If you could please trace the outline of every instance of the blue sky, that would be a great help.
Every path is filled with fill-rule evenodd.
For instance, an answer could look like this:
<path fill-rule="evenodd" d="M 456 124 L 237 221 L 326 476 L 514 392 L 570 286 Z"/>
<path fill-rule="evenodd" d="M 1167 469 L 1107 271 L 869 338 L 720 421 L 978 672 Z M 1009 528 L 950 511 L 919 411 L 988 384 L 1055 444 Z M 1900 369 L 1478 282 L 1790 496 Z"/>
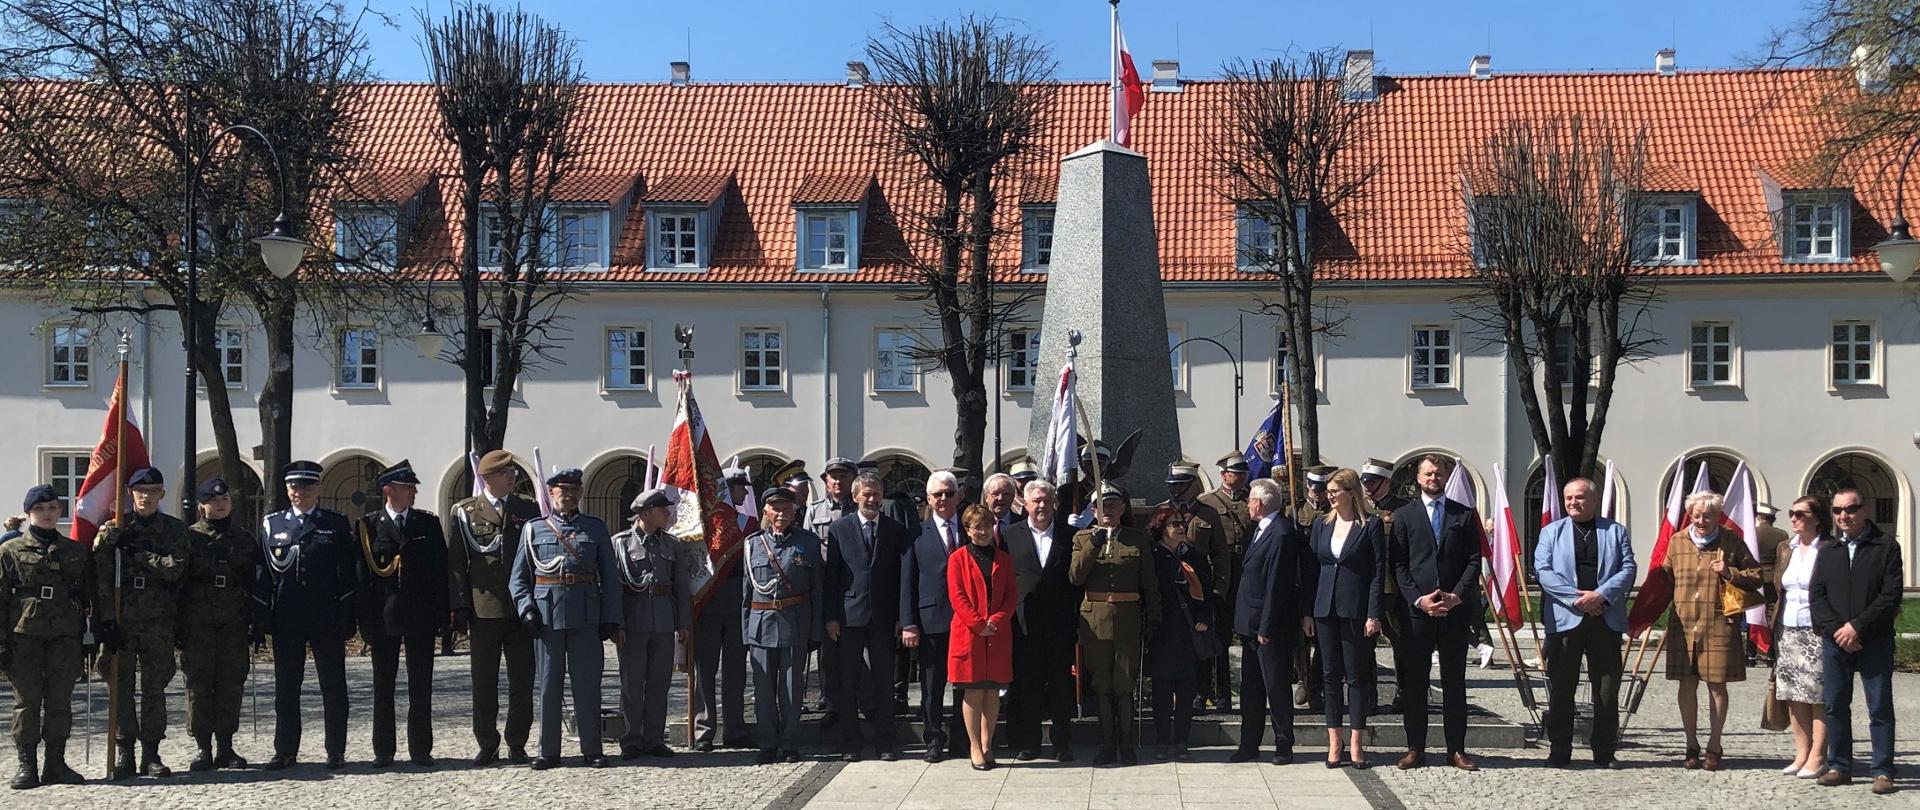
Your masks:
<path fill-rule="evenodd" d="M 1463 73 L 1472 54 L 1491 52 L 1495 71 L 1651 69 L 1655 50 L 1674 45 L 1682 68 L 1741 66 L 1757 58 L 1771 29 L 1793 23 L 1806 0 L 1532 0 L 1384 0 L 1372 3 L 1287 0 L 1127 0 L 1121 4 L 1122 25 L 1143 75 L 1152 59 L 1179 58 L 1186 76 L 1214 76 L 1225 59 L 1268 57 L 1291 47 L 1374 47 L 1382 73 Z M 1102 0 L 976 0 L 972 3 L 862 0 L 525 0 L 524 5 L 577 37 L 588 78 L 601 81 L 662 81 L 669 61 L 690 58 L 694 81 L 838 81 L 847 60 L 859 57 L 865 36 L 887 19 L 903 25 L 930 22 L 970 12 L 1012 19 L 1053 46 L 1061 79 L 1105 79 L 1106 3 Z M 373 26 L 369 31 L 376 71 L 385 79 L 424 79 L 415 11 L 424 4 L 373 0 L 374 9 L 392 17 L 399 27 Z M 444 14 L 448 0 L 434 0 L 430 7 Z"/>

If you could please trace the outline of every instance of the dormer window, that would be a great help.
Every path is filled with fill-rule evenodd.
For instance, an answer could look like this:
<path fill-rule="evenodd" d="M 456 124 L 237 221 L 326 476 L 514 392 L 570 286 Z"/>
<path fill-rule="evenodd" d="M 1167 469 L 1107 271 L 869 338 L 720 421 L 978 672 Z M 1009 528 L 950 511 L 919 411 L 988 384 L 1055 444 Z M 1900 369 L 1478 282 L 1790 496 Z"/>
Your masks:
<path fill-rule="evenodd" d="M 1806 262 L 1839 262 L 1850 260 L 1850 199 L 1842 192 L 1788 192 L 1782 197 L 1784 202 L 1782 237 L 1784 257 L 1789 261 Z"/>
<path fill-rule="evenodd" d="M 547 248 L 544 253 L 548 266 L 571 269 L 604 269 L 608 264 L 606 234 L 608 230 L 606 224 L 608 212 L 606 208 L 573 206 L 551 208 L 550 223 L 546 235 Z"/>
<path fill-rule="evenodd" d="M 337 208 L 335 214 L 335 251 L 344 263 L 382 268 L 394 267 L 398 253 L 397 215 L 392 207 L 377 205 L 344 205 Z"/>
<path fill-rule="evenodd" d="M 653 217 L 653 226 L 650 231 L 654 238 L 654 247 L 650 267 L 668 269 L 693 269 L 701 267 L 699 243 L 699 216 L 697 212 L 687 211 L 657 212 Z"/>
<path fill-rule="evenodd" d="M 1023 272 L 1046 272 L 1051 266 L 1055 212 L 1053 206 L 1029 206 L 1022 211 L 1022 259 L 1021 268 Z"/>
<path fill-rule="evenodd" d="M 1637 213 L 1639 221 L 1635 233 L 1634 253 L 1636 264 L 1690 264 L 1697 261 L 1697 197 L 1690 195 L 1661 195 L 1644 197 L 1640 202 Z"/>
<path fill-rule="evenodd" d="M 853 271 L 859 269 L 859 252 L 865 216 L 866 203 L 873 183 L 870 175 L 815 175 L 804 178 L 792 201 L 796 210 L 796 266 L 801 271 Z"/>
<path fill-rule="evenodd" d="M 720 222 L 726 193 L 733 182 L 732 175 L 670 175 L 651 180 L 643 201 L 647 218 L 646 267 L 655 271 L 699 272 L 711 267 L 715 232 Z"/>
<path fill-rule="evenodd" d="M 837 210 L 832 211 L 810 211 L 802 213 L 802 247 L 801 270 L 852 270 L 851 255 L 852 210 Z"/>

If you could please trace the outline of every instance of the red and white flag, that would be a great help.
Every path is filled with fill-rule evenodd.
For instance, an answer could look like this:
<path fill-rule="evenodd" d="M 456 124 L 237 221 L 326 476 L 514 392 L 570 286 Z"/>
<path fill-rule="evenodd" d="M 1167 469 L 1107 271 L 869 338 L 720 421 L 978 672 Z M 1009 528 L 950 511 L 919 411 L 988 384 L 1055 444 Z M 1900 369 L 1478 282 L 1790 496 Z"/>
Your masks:
<path fill-rule="evenodd" d="M 709 433 L 692 391 L 690 374 L 677 370 L 674 376 L 679 385 L 679 401 L 665 462 L 661 469 L 659 484 L 676 496 L 673 521 L 668 531 L 683 542 L 698 543 L 704 554 L 699 555 L 704 564 L 695 572 L 693 605 L 696 616 L 712 596 L 712 587 L 728 575 L 739 562 L 743 537 L 735 508 L 719 496 L 724 486 L 721 468 Z"/>
<path fill-rule="evenodd" d="M 1746 464 L 1743 460 L 1737 467 L 1728 485 L 1723 512 L 1723 529 L 1737 532 L 1756 561 L 1762 557 L 1758 542 L 1755 486 Z M 1766 614 L 1766 606 L 1762 604 L 1748 609 L 1745 616 L 1749 634 L 1759 651 L 1767 652 L 1771 651 L 1771 631 Z"/>
<path fill-rule="evenodd" d="M 1670 605 L 1672 596 L 1672 583 L 1669 577 L 1662 575 L 1661 568 L 1668 553 L 1670 540 L 1684 522 L 1684 505 L 1683 478 L 1686 461 L 1685 457 L 1677 462 L 1671 474 L 1671 482 L 1666 504 L 1643 582 L 1630 607 L 1628 635 L 1636 638 L 1660 618 Z"/>
<path fill-rule="evenodd" d="M 1483 556 L 1489 561 L 1493 587 L 1489 589 L 1489 606 L 1495 616 L 1504 620 L 1510 629 L 1518 630 L 1524 622 L 1518 573 L 1521 554 L 1521 545 L 1513 512 L 1508 499 L 1504 474 L 1497 463 L 1493 468 L 1496 481 L 1493 505 L 1494 523 L 1492 538 L 1483 542 Z"/>
<path fill-rule="evenodd" d="M 1542 528 L 1564 516 L 1564 504 L 1562 490 L 1558 483 L 1554 460 L 1550 454 L 1544 455 L 1541 462 L 1544 473 L 1542 504 L 1539 526 Z"/>
<path fill-rule="evenodd" d="M 1076 417 L 1076 380 L 1073 357 L 1071 353 L 1061 369 L 1051 414 L 1045 456 L 1041 464 L 1041 476 L 1060 486 L 1065 486 L 1074 474 L 1079 456 L 1078 437 L 1074 425 Z"/>
<path fill-rule="evenodd" d="M 1111 23 L 1113 48 L 1111 71 L 1112 141 L 1120 146 L 1131 148 L 1131 122 L 1144 106 L 1146 95 L 1145 90 L 1121 29 L 1115 3 L 1112 7 Z"/>
<path fill-rule="evenodd" d="M 99 527 L 105 523 L 114 507 L 116 494 L 124 488 L 124 478 L 129 472 L 151 465 L 141 432 L 129 414 L 125 413 L 126 395 L 126 375 L 120 374 L 112 393 L 100 440 L 93 451 L 86 476 L 71 506 L 73 540 L 90 545 Z M 124 447 L 120 443 L 120 428 L 124 425 Z"/>
<path fill-rule="evenodd" d="M 1608 460 L 1605 465 L 1604 472 L 1605 474 L 1600 505 L 1600 516 L 1613 521 L 1615 513 L 1616 488 L 1615 465 L 1612 460 Z"/>

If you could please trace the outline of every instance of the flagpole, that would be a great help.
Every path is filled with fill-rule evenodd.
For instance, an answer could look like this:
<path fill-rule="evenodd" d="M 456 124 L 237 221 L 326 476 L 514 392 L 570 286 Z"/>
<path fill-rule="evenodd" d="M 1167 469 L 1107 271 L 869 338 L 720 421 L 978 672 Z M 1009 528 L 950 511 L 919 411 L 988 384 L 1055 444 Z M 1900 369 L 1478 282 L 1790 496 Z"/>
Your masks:
<path fill-rule="evenodd" d="M 1110 6 L 1109 88 L 1109 142 L 1117 143 L 1120 114 L 1119 71 L 1118 21 L 1117 10 L 1120 0 L 1109 0 Z"/>
<path fill-rule="evenodd" d="M 687 747 L 692 748 L 695 744 L 695 695 L 693 634 L 688 633 L 682 641 L 683 660 L 687 663 L 684 672 L 687 700 L 686 731 Z M 684 391 L 690 392 L 692 365 L 695 354 L 691 346 L 694 333 L 693 327 L 676 322 L 673 334 L 680 345 L 678 356 L 681 362 L 680 380 Z M 689 446 L 694 452 L 690 460 L 694 468 L 694 491 L 698 500 L 700 489 L 698 447 Z M 642 478 L 653 476 L 654 446 L 649 446 L 647 458 L 647 469 Z M 695 599 L 691 604 L 692 618 L 696 623 L 703 603 Z M 703 536 L 701 545 L 708 556 L 709 566 L 713 564 L 711 547 Z M 703 533 L 708 527 L 705 518 L 705 503 L 700 505 Z M 658 478 L 664 478 L 664 464 Z M 658 486 L 660 481 L 656 478 L 651 485 Z"/>
<path fill-rule="evenodd" d="M 130 333 L 122 329 L 117 350 L 120 360 L 113 403 L 109 409 L 118 408 L 115 430 L 114 457 L 114 521 L 116 530 L 125 523 L 125 440 L 126 410 L 125 393 L 129 375 L 128 358 L 131 350 Z M 119 726 L 117 708 L 120 696 L 121 653 L 118 649 L 110 651 L 110 680 L 108 686 L 107 734 L 105 759 L 108 779 L 112 778 L 116 765 L 116 739 Z M 119 545 L 116 541 L 114 551 L 113 614 L 115 634 L 118 635 L 123 617 L 123 561 Z M 189 465 L 193 461 L 189 447 Z"/>

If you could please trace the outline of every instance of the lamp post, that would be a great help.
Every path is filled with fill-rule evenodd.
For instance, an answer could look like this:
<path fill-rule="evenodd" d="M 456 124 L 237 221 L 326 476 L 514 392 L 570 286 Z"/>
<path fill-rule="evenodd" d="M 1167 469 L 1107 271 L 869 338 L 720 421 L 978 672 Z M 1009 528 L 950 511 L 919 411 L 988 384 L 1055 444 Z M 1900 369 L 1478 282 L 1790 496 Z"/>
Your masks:
<path fill-rule="evenodd" d="M 1197 336 L 1187 338 L 1173 345 L 1169 350 L 1169 355 L 1189 343 L 1202 342 L 1214 345 L 1226 354 L 1233 367 L 1234 373 L 1234 393 L 1232 409 L 1232 418 L 1234 434 L 1234 448 L 1241 447 L 1240 401 L 1244 392 L 1244 376 L 1240 358 L 1231 350 L 1217 340 L 1210 337 Z"/>
<path fill-rule="evenodd" d="M 1909 224 L 1904 216 L 1904 182 L 1907 170 L 1914 156 L 1916 148 L 1920 148 L 1920 139 L 1916 139 L 1906 152 L 1897 179 L 1894 218 L 1890 224 L 1890 232 L 1888 238 L 1874 245 L 1882 271 L 1898 283 L 1904 282 L 1911 276 L 1920 260 L 1920 241 L 1915 240 L 1910 233 Z"/>
<path fill-rule="evenodd" d="M 458 269 L 458 265 L 450 259 L 444 257 L 437 260 L 427 272 L 422 319 L 420 329 L 412 338 L 419 355 L 426 359 L 437 359 L 443 351 L 447 337 L 436 325 L 432 314 L 433 306 L 432 291 L 434 276 L 442 267 Z"/>
<path fill-rule="evenodd" d="M 211 150 L 223 137 L 250 134 L 266 147 L 274 163 L 280 206 L 271 231 L 252 240 L 260 249 L 263 262 L 275 278 L 288 279 L 296 271 L 310 245 L 292 237 L 290 222 L 285 214 L 287 189 L 283 166 L 272 143 L 260 130 L 246 124 L 235 124 L 221 128 L 205 143 L 205 151 L 197 154 L 190 148 L 184 153 L 185 199 L 185 254 L 187 281 L 184 321 L 183 347 L 186 355 L 185 372 L 183 443 L 184 467 L 181 495 L 183 519 L 192 520 L 197 503 L 197 388 L 196 343 L 199 337 L 200 318 L 198 296 L 199 269 L 197 255 L 199 247 L 196 203 L 203 165 L 211 158 Z"/>

